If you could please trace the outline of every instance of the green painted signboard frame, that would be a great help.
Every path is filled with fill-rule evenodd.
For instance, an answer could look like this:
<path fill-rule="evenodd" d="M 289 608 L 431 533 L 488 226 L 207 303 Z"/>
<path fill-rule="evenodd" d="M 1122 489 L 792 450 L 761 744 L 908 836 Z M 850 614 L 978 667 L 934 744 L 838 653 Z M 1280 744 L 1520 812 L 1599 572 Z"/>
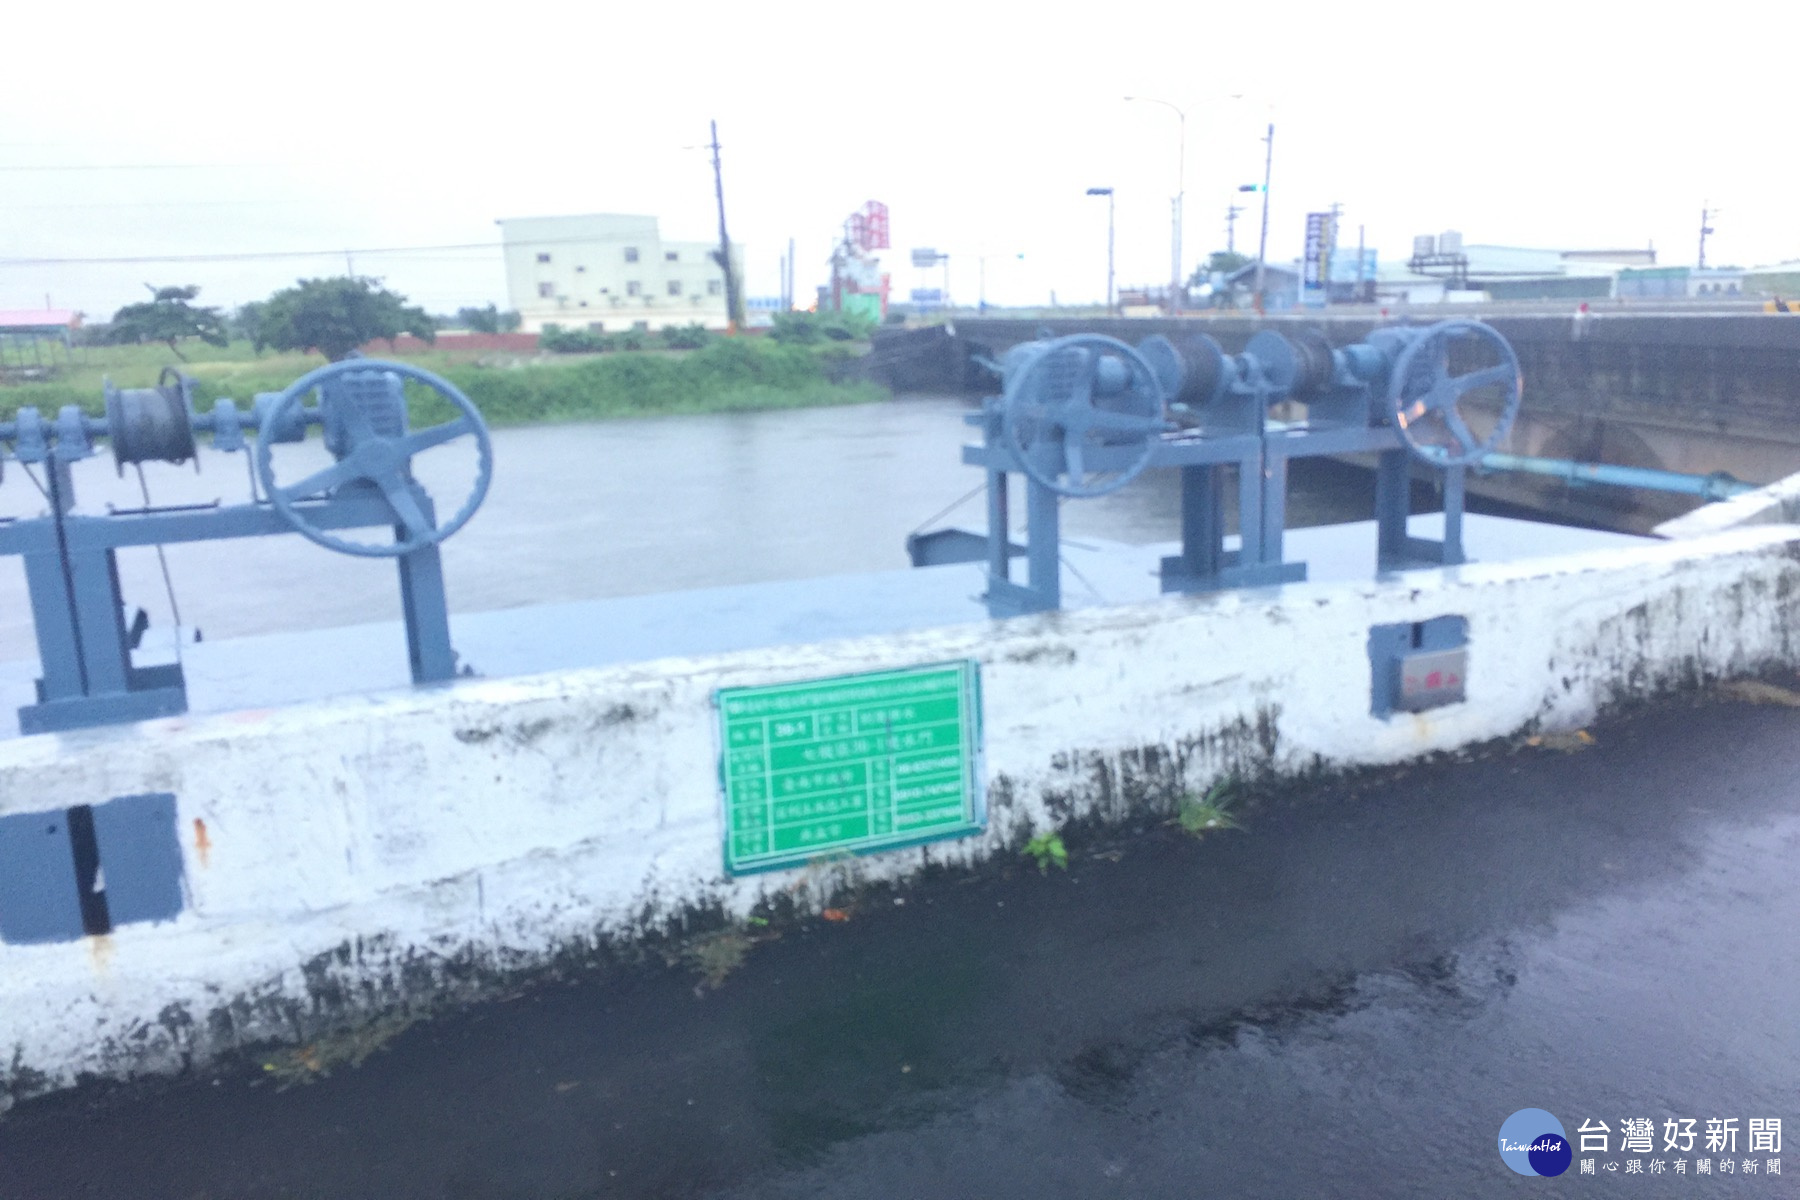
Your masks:
<path fill-rule="evenodd" d="M 959 661 L 765 686 L 718 689 L 713 697 L 719 714 L 720 772 L 724 806 L 724 859 L 727 872 L 738 874 L 799 865 L 822 856 L 871 853 L 980 832 L 987 821 L 981 781 L 981 711 L 978 663 Z"/>

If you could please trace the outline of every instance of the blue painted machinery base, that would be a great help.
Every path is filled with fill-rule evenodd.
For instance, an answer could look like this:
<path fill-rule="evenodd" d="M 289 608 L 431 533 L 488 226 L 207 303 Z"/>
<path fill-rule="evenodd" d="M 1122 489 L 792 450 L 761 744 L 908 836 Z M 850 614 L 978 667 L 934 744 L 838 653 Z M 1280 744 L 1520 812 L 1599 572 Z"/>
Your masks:
<path fill-rule="evenodd" d="M 1512 349 L 1487 326 L 1461 321 L 1377 331 L 1367 342 L 1336 350 L 1315 333 L 1292 339 L 1267 330 L 1254 336 L 1243 354 L 1230 359 L 1205 335 L 1190 335 L 1181 346 L 1156 336 L 1134 349 L 1109 337 L 1082 335 L 1015 346 L 999 367 L 1004 389 L 968 420 L 983 431 L 982 444 L 963 447 L 963 461 L 986 470 L 988 609 L 995 617 L 1054 610 L 1061 606 L 1060 509 L 1061 498 L 1105 495 L 1153 468 L 1181 471 L 1181 550 L 1160 563 L 1164 593 L 1194 593 L 1304 581 L 1307 568 L 1284 559 L 1288 464 L 1294 458 L 1371 453 L 1377 460 L 1375 508 L 1379 571 L 1461 564 L 1466 469 L 1504 436 L 1516 413 L 1521 386 Z M 1444 535 L 1439 541 L 1409 536 L 1411 464 L 1421 458 L 1438 470 L 1442 484 Z M 1025 581 L 1012 578 L 1008 482 L 1012 472 L 1026 476 Z M 1484 438 L 1475 436 L 1458 404 L 1468 393 L 1484 391 L 1498 401 L 1500 418 Z M 944 532 L 936 561 L 977 558 L 974 535 Z M 1269 407 L 1285 400 L 1306 405 L 1304 421 L 1271 420 Z M 1238 546 L 1226 546 L 1229 488 L 1236 488 Z M 1451 356 L 1483 358 L 1498 360 L 1452 375 Z"/>
<path fill-rule="evenodd" d="M 415 684 L 447 681 L 458 671 L 449 631 L 439 543 L 471 517 L 491 479 L 491 442 L 474 406 L 448 383 L 409 365 L 350 361 L 313 371 L 280 395 L 259 396 L 253 413 L 241 413 L 226 399 L 203 415 L 192 408 L 189 380 L 178 376 L 154 388 L 123 392 L 107 387 L 107 417 L 92 419 L 70 405 L 52 423 L 28 407 L 0 429 L 16 463 L 45 466 L 48 514 L 0 522 L 0 554 L 18 554 L 24 563 L 43 675 L 36 684 L 37 702 L 18 710 L 22 733 L 54 732 L 179 714 L 187 710 L 186 684 L 180 663 L 138 667 L 132 660 L 148 624 L 142 613 L 128 624 L 115 555 L 122 548 L 297 532 L 326 548 L 362 556 L 396 559 L 411 675 Z M 216 449 L 244 450 L 246 428 L 258 432 L 254 467 L 264 493 L 247 504 L 163 507 L 85 515 L 77 511 L 71 464 L 94 454 L 91 438 L 108 437 L 119 470 L 148 461 L 184 462 L 195 456 L 195 429 L 211 430 Z M 431 498 L 410 474 L 413 455 L 464 436 L 475 438 L 479 462 L 474 489 L 457 513 L 440 526 Z M 271 446 L 300 440 L 309 424 L 321 424 L 335 464 L 288 486 L 276 482 Z M 408 376 L 438 391 L 461 411 L 457 419 L 424 431 L 408 432 L 403 381 Z M 351 542 L 336 531 L 368 528 L 392 530 L 392 542 Z M 318 390 L 319 407 L 305 408 L 303 399 Z"/>

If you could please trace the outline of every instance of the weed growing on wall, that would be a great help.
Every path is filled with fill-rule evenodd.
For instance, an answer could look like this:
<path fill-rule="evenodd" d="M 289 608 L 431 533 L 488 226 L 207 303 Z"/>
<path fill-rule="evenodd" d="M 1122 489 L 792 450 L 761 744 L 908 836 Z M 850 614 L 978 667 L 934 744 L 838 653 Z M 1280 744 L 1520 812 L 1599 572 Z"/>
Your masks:
<path fill-rule="evenodd" d="M 1214 783 L 1203 796 L 1186 795 L 1180 800 L 1176 819 L 1183 830 L 1196 837 L 1204 837 L 1207 833 L 1222 830 L 1240 830 L 1244 827 L 1230 814 L 1229 807 L 1235 798 L 1237 787 L 1235 779 L 1227 777 Z"/>
<path fill-rule="evenodd" d="M 1033 859 L 1041 872 L 1047 874 L 1049 869 L 1053 865 L 1060 869 L 1066 869 L 1068 864 L 1068 853 L 1060 833 L 1055 830 L 1034 836 L 1023 849 L 1022 854 Z"/>

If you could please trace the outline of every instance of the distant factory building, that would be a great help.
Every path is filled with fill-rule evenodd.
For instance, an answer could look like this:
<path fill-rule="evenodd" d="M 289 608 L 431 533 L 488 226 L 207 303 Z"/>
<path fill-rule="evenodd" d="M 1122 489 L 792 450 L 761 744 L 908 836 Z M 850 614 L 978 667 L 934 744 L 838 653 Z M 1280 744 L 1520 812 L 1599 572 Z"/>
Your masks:
<path fill-rule="evenodd" d="M 1615 294 L 1616 281 L 1623 270 L 1655 268 L 1655 250 L 1631 248 L 1584 250 L 1543 249 L 1466 243 L 1454 231 L 1416 238 L 1410 261 L 1380 264 L 1376 279 L 1376 294 L 1382 301 L 1422 303 L 1482 299 L 1505 300 L 1588 300 L 1609 298 Z"/>
<path fill-rule="evenodd" d="M 728 325 L 724 275 L 715 258 L 716 242 L 663 241 L 654 215 L 594 214 L 572 216 L 501 219 L 500 224 L 510 307 L 520 313 L 523 332 L 540 332 L 549 324 L 601 332 L 700 324 L 720 330 Z M 737 278 L 742 279 L 742 246 L 734 243 L 732 258 Z"/>
<path fill-rule="evenodd" d="M 1681 266 L 1621 270 L 1618 278 L 1617 295 L 1622 299 L 1655 298 L 1738 298 L 1745 290 L 1745 272 L 1740 269 L 1704 269 Z"/>

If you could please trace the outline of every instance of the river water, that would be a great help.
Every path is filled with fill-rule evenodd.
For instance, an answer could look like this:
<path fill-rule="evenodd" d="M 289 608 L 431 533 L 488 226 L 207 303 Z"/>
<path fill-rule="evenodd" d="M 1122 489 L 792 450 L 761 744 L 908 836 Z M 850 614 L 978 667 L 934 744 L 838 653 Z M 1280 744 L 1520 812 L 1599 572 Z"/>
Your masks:
<path fill-rule="evenodd" d="M 470 523 L 443 546 L 451 612 L 470 613 L 547 603 L 906 567 L 905 538 L 924 523 L 985 529 L 980 472 L 961 463 L 959 448 L 979 435 L 962 420 L 970 405 L 951 397 L 924 397 L 862 406 L 637 419 L 499 430 L 493 434 L 495 469 L 488 500 Z M 167 585 L 154 549 L 122 550 L 119 563 L 127 603 L 146 609 L 156 629 L 171 625 L 170 583 L 182 623 L 213 639 L 399 619 L 398 592 L 391 563 L 330 552 L 296 536 L 169 545 Z M 1178 537 L 1178 473 L 1154 471 L 1112 496 L 1064 504 L 1064 535 L 1143 543 Z M 1290 525 L 1302 526 L 1365 518 L 1372 513 L 1372 475 L 1355 467 L 1316 459 L 1295 464 L 1291 478 Z M 242 503 L 250 490 L 243 457 L 204 449 L 200 469 L 150 463 L 143 480 L 156 504 Z M 0 556 L 0 663 L 36 656 L 21 563 Z M 415 469 L 444 512 L 459 505 L 474 474 L 474 453 L 465 441 L 420 456 Z M 140 506 L 144 498 L 135 474 L 118 477 L 105 456 L 74 468 L 82 512 Z M 11 463 L 0 486 L 0 516 L 32 516 L 46 507 L 28 474 Z M 305 445 L 277 447 L 276 478 L 288 481 L 329 462 L 316 436 Z M 1023 519 L 1022 493 L 1012 508 Z"/>

